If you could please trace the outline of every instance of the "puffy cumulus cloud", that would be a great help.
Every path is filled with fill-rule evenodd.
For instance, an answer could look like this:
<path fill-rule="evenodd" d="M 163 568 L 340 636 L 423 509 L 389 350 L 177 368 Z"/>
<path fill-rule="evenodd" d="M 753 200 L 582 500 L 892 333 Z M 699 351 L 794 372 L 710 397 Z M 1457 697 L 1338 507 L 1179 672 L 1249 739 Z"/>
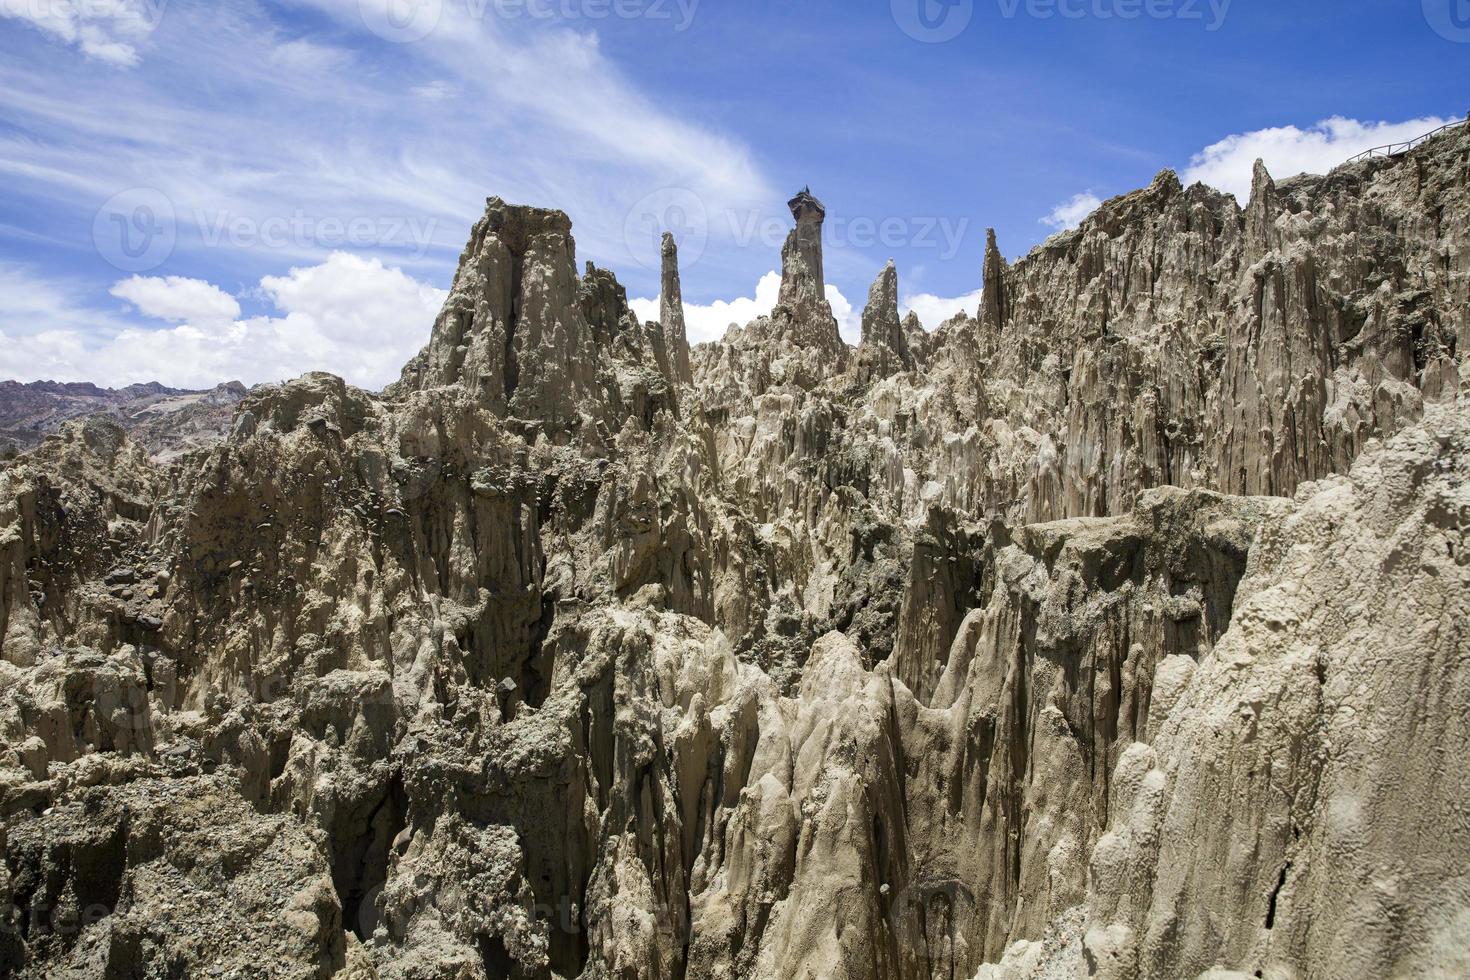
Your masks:
<path fill-rule="evenodd" d="M 835 286 L 828 283 L 825 287 L 825 296 L 838 323 L 840 336 L 849 344 L 856 346 L 861 341 L 861 308 L 855 308 Z"/>
<path fill-rule="evenodd" d="M 761 277 L 754 291 L 754 296 L 737 298 L 732 300 L 716 300 L 706 305 L 685 302 L 684 307 L 687 333 L 691 344 L 720 340 L 731 326 L 742 326 L 772 311 L 779 297 L 780 275 L 773 270 Z M 659 319 L 659 297 L 650 299 L 638 298 L 630 299 L 630 306 L 641 321 L 655 321 Z"/>
<path fill-rule="evenodd" d="M 979 289 L 961 296 L 946 298 L 924 293 L 908 296 L 901 301 L 901 313 L 905 316 L 911 311 L 917 314 L 921 323 L 926 330 L 933 331 L 957 314 L 964 313 L 977 314 L 984 289 Z"/>
<path fill-rule="evenodd" d="M 403 364 L 426 343 L 434 319 L 447 297 L 447 291 L 424 284 L 396 268 L 385 267 L 380 260 L 334 252 L 324 264 L 304 269 L 293 269 L 288 276 L 263 278 L 260 288 L 302 333 L 301 340 L 319 355 L 302 363 L 299 371 L 318 367 L 341 375 L 353 383 L 374 389 L 396 379 Z"/>
<path fill-rule="evenodd" d="M 113 285 L 110 294 L 125 300 L 143 315 L 172 322 L 212 323 L 232 320 L 240 315 L 241 309 L 236 299 L 216 286 L 205 281 L 175 276 L 163 277 L 134 276 Z"/>
<path fill-rule="evenodd" d="M 1040 219 L 1041 223 L 1059 231 L 1064 231 L 1077 227 L 1081 222 L 1101 205 L 1102 201 L 1089 190 L 1078 194 L 1054 207 L 1050 214 Z"/>
<path fill-rule="evenodd" d="M 706 305 L 685 302 L 684 307 L 687 333 L 691 344 L 720 340 L 731 326 L 744 326 L 759 317 L 769 315 L 778 301 L 781 279 L 780 274 L 773 270 L 763 275 L 756 285 L 753 296 L 727 300 L 716 300 Z M 839 324 L 839 332 L 848 343 L 856 344 L 861 336 L 861 310 L 856 310 L 836 286 L 829 284 L 825 287 L 826 297 Z M 657 321 L 659 317 L 659 298 L 637 298 L 630 300 L 630 306 L 641 321 Z"/>
<path fill-rule="evenodd" d="M 64 329 L 47 329 L 30 335 L 14 335 L 0 328 L 0 378 L 25 381 L 46 380 L 73 382 L 92 380 L 79 365 L 87 363 L 89 356 L 82 333 Z"/>
<path fill-rule="evenodd" d="M 1270 128 L 1229 136 L 1194 155 L 1182 177 L 1186 184 L 1198 181 L 1234 195 L 1244 205 L 1249 199 L 1254 161 L 1261 158 L 1274 178 L 1281 179 L 1304 173 L 1325 174 L 1352 156 L 1376 146 L 1411 140 L 1455 120 L 1428 117 L 1400 122 L 1366 122 L 1334 116 L 1304 129 L 1293 126 Z"/>
<path fill-rule="evenodd" d="M 87 57 L 119 67 L 133 67 L 140 61 L 137 45 L 151 33 L 162 16 L 167 0 L 0 0 L 0 17 L 24 21 L 44 33 L 80 49 Z"/>
<path fill-rule="evenodd" d="M 192 302 L 210 316 L 193 316 L 168 328 L 122 325 L 99 337 L 76 326 L 88 322 L 89 311 L 56 308 L 54 295 L 41 283 L 26 305 L 42 311 L 38 329 L 23 332 L 11 327 L 0 334 L 0 378 L 86 380 L 112 386 L 155 380 L 177 387 L 206 388 L 234 378 L 250 384 L 293 378 L 309 370 L 328 370 L 359 386 L 376 389 L 395 379 L 402 365 L 425 341 L 446 294 L 374 259 L 334 252 L 324 263 L 261 280 L 260 292 L 281 314 L 234 319 L 217 315 L 232 298 L 208 284 L 194 280 L 134 279 L 118 283 L 119 295 L 152 317 L 178 321 Z M 10 310 L 0 308 L 5 323 L 18 323 Z"/>

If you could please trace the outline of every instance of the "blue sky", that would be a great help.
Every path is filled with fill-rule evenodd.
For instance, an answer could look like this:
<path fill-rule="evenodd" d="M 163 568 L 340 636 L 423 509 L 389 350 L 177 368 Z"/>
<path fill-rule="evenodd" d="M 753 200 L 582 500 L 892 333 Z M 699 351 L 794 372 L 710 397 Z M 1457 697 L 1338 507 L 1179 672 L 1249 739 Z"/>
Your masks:
<path fill-rule="evenodd" d="M 684 287 L 697 340 L 770 305 L 789 195 L 808 182 L 829 207 L 828 280 L 845 333 L 852 334 L 869 284 L 888 257 L 898 260 L 902 296 L 933 328 L 944 315 L 975 305 L 986 226 L 996 226 L 1003 251 L 1016 257 L 1108 196 L 1143 186 L 1164 167 L 1239 193 L 1257 155 L 1279 176 L 1326 169 L 1362 148 L 1411 136 L 1469 110 L 1470 0 L 1322 0 L 879 0 L 789 3 L 750 0 L 245 0 L 0 0 L 0 377 L 201 385 L 232 378 L 258 383 L 321 367 L 376 388 L 423 342 L 485 196 L 563 208 L 573 216 L 580 258 L 614 269 L 644 312 L 656 304 L 656 226 L 672 223 L 684 236 Z"/>

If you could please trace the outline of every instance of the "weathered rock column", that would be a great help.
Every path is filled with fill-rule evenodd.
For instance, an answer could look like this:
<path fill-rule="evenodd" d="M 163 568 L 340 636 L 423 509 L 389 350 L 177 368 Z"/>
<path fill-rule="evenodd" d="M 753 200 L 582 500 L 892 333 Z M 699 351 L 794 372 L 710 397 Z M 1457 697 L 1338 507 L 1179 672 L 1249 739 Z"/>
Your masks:
<path fill-rule="evenodd" d="M 782 280 L 775 319 L 782 324 L 781 333 L 786 339 L 800 347 L 821 350 L 832 355 L 830 366 L 839 371 L 846 369 L 847 348 L 840 336 L 837 324 L 825 296 L 822 245 L 822 231 L 826 208 L 805 188 L 788 203 L 797 225 L 789 234 L 782 251 Z"/>
<path fill-rule="evenodd" d="M 998 247 L 995 230 L 987 229 L 987 242 L 983 272 L 983 288 L 980 321 L 982 329 L 991 343 L 997 341 L 1008 317 L 1008 311 L 1005 293 L 1005 282 L 1006 262 Z M 988 346 L 982 342 L 982 347 Z"/>
<path fill-rule="evenodd" d="M 862 319 L 862 333 L 858 356 L 854 366 L 857 380 L 862 383 L 879 380 L 900 372 L 912 370 L 914 365 L 898 310 L 898 284 L 895 263 L 890 260 L 871 288 Z"/>
<path fill-rule="evenodd" d="M 665 232 L 662 239 L 661 259 L 660 323 L 676 379 L 682 383 L 692 383 L 692 371 L 679 272 L 677 246 L 673 234 Z"/>
<path fill-rule="evenodd" d="M 797 249 L 807 269 L 814 279 L 820 292 L 825 286 L 822 242 L 825 208 L 810 192 L 810 188 L 805 188 L 787 203 L 797 223 L 794 235 Z"/>

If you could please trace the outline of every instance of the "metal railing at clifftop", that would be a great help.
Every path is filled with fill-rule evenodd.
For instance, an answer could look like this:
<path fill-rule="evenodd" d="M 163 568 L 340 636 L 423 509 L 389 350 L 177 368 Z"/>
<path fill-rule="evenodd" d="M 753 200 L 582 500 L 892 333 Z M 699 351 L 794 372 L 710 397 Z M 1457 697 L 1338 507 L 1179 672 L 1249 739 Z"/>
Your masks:
<path fill-rule="evenodd" d="M 1355 163 L 1368 158 L 1380 156 L 1391 157 L 1403 154 L 1432 138 L 1450 130 L 1465 126 L 1470 120 L 1470 115 L 1467 119 L 1454 122 L 1441 127 L 1431 132 L 1406 142 L 1394 143 L 1370 149 L 1351 157 L 1346 163 Z"/>

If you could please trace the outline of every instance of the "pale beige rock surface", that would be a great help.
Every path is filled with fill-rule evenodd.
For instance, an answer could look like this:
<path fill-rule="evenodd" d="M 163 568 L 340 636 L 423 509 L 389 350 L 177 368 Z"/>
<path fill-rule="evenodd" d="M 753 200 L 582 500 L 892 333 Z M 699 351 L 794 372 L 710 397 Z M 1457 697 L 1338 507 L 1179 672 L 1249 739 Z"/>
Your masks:
<path fill-rule="evenodd" d="M 381 396 L 320 373 L 251 392 L 225 441 L 164 464 L 150 460 L 118 424 L 88 418 L 0 470 L 0 888 L 13 926 L 0 936 L 0 972 L 39 977 L 667 978 L 1454 977 L 1467 972 L 1467 603 L 1470 599 L 1470 403 L 1459 390 L 1470 330 L 1465 133 L 1397 157 L 1276 184 L 1260 170 L 1250 207 L 1166 173 L 1012 264 L 989 242 L 981 307 L 930 332 L 898 317 L 896 268 L 878 275 L 857 350 L 843 345 L 822 290 L 819 201 L 798 195 L 776 311 L 689 352 L 673 241 L 663 248 L 661 320 L 640 324 L 612 273 L 577 263 L 567 215 L 489 200 L 426 347 Z"/>

